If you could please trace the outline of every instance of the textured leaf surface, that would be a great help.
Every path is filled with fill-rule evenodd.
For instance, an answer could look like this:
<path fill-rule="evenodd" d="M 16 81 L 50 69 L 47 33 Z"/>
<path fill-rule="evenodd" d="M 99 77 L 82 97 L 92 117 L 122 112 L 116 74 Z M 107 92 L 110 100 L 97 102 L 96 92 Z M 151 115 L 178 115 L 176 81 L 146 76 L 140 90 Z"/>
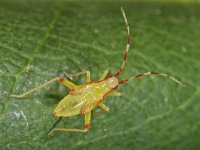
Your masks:
<path fill-rule="evenodd" d="M 91 71 L 93 80 L 97 80 L 103 71 L 108 68 L 112 69 L 113 73 L 119 69 L 123 56 L 126 40 L 126 32 L 122 16 L 120 12 L 120 3 L 104 2 L 90 2 L 38 1 L 20 1 L 0 1 L 0 8 L 0 132 L 0 149 L 100 149 L 166 149 L 197 150 L 200 146 L 200 105 L 199 101 L 200 95 L 199 79 L 200 69 L 200 45 L 199 41 L 200 29 L 200 4 L 180 3 L 149 3 L 127 2 L 123 4 L 130 26 L 132 45 L 125 70 L 119 78 L 123 79 L 130 76 L 149 71 L 156 71 L 168 73 L 176 77 L 185 83 L 188 87 L 182 88 L 169 80 L 161 77 L 144 77 L 123 85 L 119 88 L 124 95 L 120 97 L 106 97 L 105 104 L 111 108 L 109 113 L 92 118 L 91 129 L 88 134 L 72 133 L 57 133 L 51 137 L 47 137 L 47 133 L 56 120 L 51 113 L 58 102 L 69 90 L 56 83 L 22 100 L 13 99 L 9 95 L 22 93 L 54 77 L 63 75 L 62 71 L 73 73 L 87 70 Z M 58 127 L 83 127 L 83 116 L 76 116 L 62 120 Z M 75 78 L 74 83 L 79 84 L 84 81 L 84 78 Z"/>

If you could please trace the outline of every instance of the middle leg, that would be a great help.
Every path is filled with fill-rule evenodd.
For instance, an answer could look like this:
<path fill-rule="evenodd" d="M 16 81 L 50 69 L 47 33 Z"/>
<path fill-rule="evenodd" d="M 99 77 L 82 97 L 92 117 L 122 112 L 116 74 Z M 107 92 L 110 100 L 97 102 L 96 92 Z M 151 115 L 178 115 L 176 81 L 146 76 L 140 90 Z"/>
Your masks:
<path fill-rule="evenodd" d="M 100 106 L 103 110 L 98 111 L 100 112 L 95 112 L 93 113 L 93 117 L 95 117 L 99 115 L 106 113 L 104 112 L 109 112 L 109 107 L 108 107 L 104 104 L 103 103 L 99 103 L 98 106 Z"/>
<path fill-rule="evenodd" d="M 120 92 L 116 91 L 112 91 L 112 92 L 107 95 L 110 96 L 121 96 L 123 94 Z"/>

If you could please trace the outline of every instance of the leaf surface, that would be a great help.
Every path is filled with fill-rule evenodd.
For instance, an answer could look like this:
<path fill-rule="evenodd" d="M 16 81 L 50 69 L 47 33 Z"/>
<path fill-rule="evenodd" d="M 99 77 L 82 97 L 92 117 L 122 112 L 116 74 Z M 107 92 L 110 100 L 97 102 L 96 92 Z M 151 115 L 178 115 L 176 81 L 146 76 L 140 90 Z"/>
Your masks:
<path fill-rule="evenodd" d="M 53 110 L 58 102 L 68 93 L 68 89 L 57 83 L 52 84 L 48 87 L 21 100 L 9 97 L 13 94 L 20 94 L 55 77 L 63 75 L 63 71 L 70 73 L 74 73 L 86 70 L 91 71 L 92 80 L 97 80 L 105 69 L 111 68 L 114 75 L 121 65 L 126 44 L 126 30 L 120 10 L 120 2 L 76 2 L 43 0 L 39 1 L 20 1 L 0 1 L 0 8 L 0 133 L 0 149 L 118 149 L 139 149 L 143 150 L 158 149 L 197 150 L 200 146 L 200 105 L 199 101 L 200 95 L 199 79 L 200 69 L 200 45 L 199 41 L 200 27 L 200 5 L 195 3 L 127 2 L 123 3 L 130 27 L 131 37 L 131 46 L 125 69 L 119 79 L 124 79 L 131 76 L 150 71 L 167 73 L 176 77 L 187 85 L 184 89 L 166 78 L 153 76 L 140 78 L 120 86 L 123 95 L 119 97 L 107 97 L 105 103 L 110 109 L 109 113 L 92 118 L 90 132 L 85 134 L 79 133 L 56 133 L 51 137 L 46 136 L 48 131 L 56 121 L 52 114 Z M 63 119 L 57 127 L 72 127 L 83 128 L 83 115 Z M 74 83 L 79 84 L 84 82 L 84 77 L 74 78 Z"/>

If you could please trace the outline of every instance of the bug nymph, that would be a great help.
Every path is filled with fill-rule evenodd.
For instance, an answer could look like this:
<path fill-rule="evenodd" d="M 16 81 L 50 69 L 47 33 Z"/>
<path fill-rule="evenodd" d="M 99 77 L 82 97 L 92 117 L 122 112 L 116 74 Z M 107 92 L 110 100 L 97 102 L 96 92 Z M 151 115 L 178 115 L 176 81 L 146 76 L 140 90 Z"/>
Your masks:
<path fill-rule="evenodd" d="M 79 114 L 85 115 L 88 111 L 90 111 L 96 107 L 96 105 L 97 105 L 102 102 L 105 97 L 106 96 L 111 92 L 117 88 L 119 84 L 118 79 L 115 77 L 111 77 L 98 81 L 92 81 L 88 83 L 78 86 L 77 86 L 69 91 L 71 92 L 64 98 L 63 98 L 55 109 L 53 113 L 55 117 L 59 117 L 64 116 L 64 117 L 71 116 Z"/>
<path fill-rule="evenodd" d="M 118 72 L 116 72 L 113 76 L 107 77 L 109 70 L 106 70 L 98 81 L 91 81 L 90 76 L 90 71 L 85 71 L 69 75 L 67 76 L 73 76 L 86 75 L 86 83 L 80 85 L 76 85 L 70 81 L 62 77 L 57 77 L 35 88 L 20 95 L 11 95 L 11 97 L 20 98 L 24 97 L 48 85 L 53 82 L 57 81 L 62 84 L 68 87 L 70 90 L 69 94 L 64 97 L 58 104 L 54 110 L 53 113 L 54 116 L 59 117 L 59 120 L 54 124 L 49 133 L 50 136 L 54 131 L 73 132 L 86 132 L 90 129 L 91 111 L 98 106 L 107 112 L 109 112 L 109 109 L 103 102 L 106 96 L 120 96 L 122 93 L 115 91 L 119 86 L 119 85 L 127 82 L 130 80 L 144 76 L 151 75 L 158 75 L 162 76 L 167 77 L 172 80 L 181 85 L 184 86 L 182 83 L 173 77 L 163 73 L 153 72 L 148 72 L 136 75 L 120 81 L 118 81 L 118 77 L 124 69 L 130 45 L 130 36 L 128 23 L 123 9 L 121 6 L 121 11 L 124 19 L 127 31 L 127 43 L 123 60 L 121 67 Z M 57 124 L 63 117 L 67 117 L 76 115 L 81 114 L 85 116 L 85 124 L 83 129 L 69 128 L 54 128 Z"/>

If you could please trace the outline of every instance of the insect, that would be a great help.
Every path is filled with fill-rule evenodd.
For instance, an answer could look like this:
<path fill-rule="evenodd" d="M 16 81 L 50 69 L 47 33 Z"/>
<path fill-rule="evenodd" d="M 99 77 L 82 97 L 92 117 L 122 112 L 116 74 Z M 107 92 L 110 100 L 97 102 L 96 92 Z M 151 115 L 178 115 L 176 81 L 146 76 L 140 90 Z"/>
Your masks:
<path fill-rule="evenodd" d="M 21 98 L 26 96 L 38 90 L 47 86 L 51 83 L 57 81 L 62 84 L 69 88 L 70 90 L 69 94 L 64 97 L 58 104 L 56 108 L 54 109 L 53 114 L 56 117 L 68 117 L 80 114 L 84 115 L 85 119 L 84 127 L 83 129 L 69 128 L 53 128 L 49 133 L 50 136 L 54 131 L 73 132 L 85 132 L 89 131 L 91 118 L 91 111 L 99 106 L 108 113 L 109 109 L 103 102 L 106 96 L 119 96 L 122 94 L 116 91 L 120 85 L 129 81 L 133 79 L 145 76 L 152 75 L 157 75 L 167 77 L 172 80 L 183 86 L 185 85 L 173 77 L 163 73 L 154 72 L 150 72 L 139 74 L 135 76 L 130 77 L 124 80 L 119 81 L 117 77 L 121 74 L 125 66 L 127 58 L 130 45 L 130 38 L 129 27 L 125 13 L 121 6 L 121 11 L 125 22 L 127 33 L 127 43 L 123 60 L 121 67 L 118 72 L 113 75 L 108 77 L 109 70 L 106 70 L 98 81 L 91 81 L 90 76 L 90 72 L 86 71 L 69 75 L 72 76 L 86 75 L 86 82 L 80 85 L 76 85 L 70 81 L 62 77 L 57 77 L 35 88 L 20 95 L 10 95 L 16 98 Z"/>

